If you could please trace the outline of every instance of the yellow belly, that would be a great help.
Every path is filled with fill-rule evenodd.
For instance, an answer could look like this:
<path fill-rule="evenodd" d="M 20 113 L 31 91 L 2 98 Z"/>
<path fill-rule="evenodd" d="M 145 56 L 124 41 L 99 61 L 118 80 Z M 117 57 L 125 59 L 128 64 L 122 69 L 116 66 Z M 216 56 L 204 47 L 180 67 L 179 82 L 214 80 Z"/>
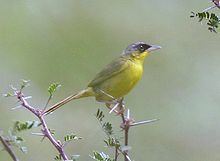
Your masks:
<path fill-rule="evenodd" d="M 136 84 L 140 79 L 142 76 L 143 68 L 141 63 L 136 63 L 129 61 L 129 67 L 123 71 L 112 77 L 100 84 L 98 88 L 98 89 L 102 90 L 100 92 L 96 91 L 95 93 L 96 100 L 101 101 L 108 101 L 112 100 L 111 96 L 114 97 L 116 99 L 125 96 Z M 109 95 L 111 95 L 110 96 L 106 96 Z M 104 92 L 101 92 L 102 91 Z"/>

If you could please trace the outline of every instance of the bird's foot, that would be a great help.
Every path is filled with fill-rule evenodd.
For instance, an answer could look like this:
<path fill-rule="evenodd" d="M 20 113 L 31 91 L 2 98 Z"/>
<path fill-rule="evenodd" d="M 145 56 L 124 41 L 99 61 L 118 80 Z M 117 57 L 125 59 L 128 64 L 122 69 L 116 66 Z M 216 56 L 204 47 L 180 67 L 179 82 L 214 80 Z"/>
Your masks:
<path fill-rule="evenodd" d="M 106 103 L 106 107 L 110 110 L 109 113 L 112 113 L 113 112 L 117 114 L 119 112 L 117 110 L 118 106 L 117 108 L 118 104 Z"/>
<path fill-rule="evenodd" d="M 107 108 L 111 109 L 110 110 L 109 114 L 110 113 L 112 113 L 113 112 L 117 114 L 115 115 L 120 115 L 124 113 L 125 109 L 124 107 L 124 103 L 122 99 L 118 100 L 115 100 L 109 103 L 106 103 Z"/>

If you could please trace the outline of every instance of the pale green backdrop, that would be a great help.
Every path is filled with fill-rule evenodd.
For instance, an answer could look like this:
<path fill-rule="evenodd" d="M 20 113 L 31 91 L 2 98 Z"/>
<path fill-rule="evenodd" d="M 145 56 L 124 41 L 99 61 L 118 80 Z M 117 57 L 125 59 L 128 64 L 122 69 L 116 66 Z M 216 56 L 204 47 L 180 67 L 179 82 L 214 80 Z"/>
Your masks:
<path fill-rule="evenodd" d="M 62 84 L 62 88 L 56 93 L 53 103 L 64 97 L 85 87 L 94 75 L 106 64 L 119 55 L 126 46 L 132 42 L 141 40 L 153 44 L 160 44 L 163 48 L 150 56 L 145 63 L 145 69 L 143 78 L 136 88 L 125 98 L 127 107 L 131 109 L 132 116 L 137 120 L 160 118 L 159 122 L 146 126 L 133 128 L 130 132 L 130 144 L 132 148 L 132 158 L 137 161 L 216 161 L 220 159 L 220 71 L 219 34 L 210 33 L 205 24 L 201 25 L 189 17 L 191 11 L 200 11 L 209 6 L 209 2 L 205 0 L 186 1 L 174 0 L 164 1 L 154 0 L 120 1 L 58 0 L 10 0 L 6 1 L 0 0 L 0 93 L 8 92 L 10 84 L 16 85 L 20 79 L 31 79 L 31 86 L 24 93 L 34 96 L 30 102 L 34 105 L 44 106 L 47 98 L 47 87 L 52 82 L 58 82 Z M 47 119 L 49 125 L 52 129 L 56 129 L 57 138 L 62 139 L 66 132 L 74 132 L 83 137 L 84 139 L 68 145 L 66 149 L 69 154 L 81 154 L 80 161 L 92 160 L 89 156 L 94 150 L 107 151 L 103 146 L 104 135 L 94 116 L 98 108 L 102 108 L 106 113 L 108 112 L 102 104 L 95 102 L 93 98 L 86 98 L 72 102 L 56 112 Z M 47 140 L 40 142 L 41 138 L 30 135 L 31 131 L 22 133 L 29 151 L 27 155 L 16 152 L 20 159 L 24 161 L 52 160 L 57 153 Z M 23 109 L 15 111 L 10 109 L 16 105 L 16 99 L 0 98 L 0 128 L 6 132 L 15 120 L 31 120 L 35 119 L 30 113 Z M 120 119 L 111 114 L 108 119 L 113 122 L 115 127 L 119 126 Z M 11 160 L 6 152 L 0 151 L 0 161 Z M 32 132 L 39 132 L 36 128 Z"/>

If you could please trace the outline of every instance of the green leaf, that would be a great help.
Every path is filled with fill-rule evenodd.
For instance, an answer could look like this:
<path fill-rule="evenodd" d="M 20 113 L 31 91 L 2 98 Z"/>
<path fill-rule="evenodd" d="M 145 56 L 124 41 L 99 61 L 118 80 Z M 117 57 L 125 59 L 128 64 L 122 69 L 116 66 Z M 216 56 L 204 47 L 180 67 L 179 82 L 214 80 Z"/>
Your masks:
<path fill-rule="evenodd" d="M 103 152 L 93 152 L 92 160 L 93 159 L 97 161 L 114 161 L 114 159 L 111 159 L 108 155 Z"/>
<path fill-rule="evenodd" d="M 22 131 L 31 129 L 33 127 L 38 127 L 39 126 L 39 122 L 37 121 L 28 121 L 24 122 L 16 121 L 14 124 L 14 126 L 13 131 L 16 132 L 21 132 Z"/>
<path fill-rule="evenodd" d="M 30 85 L 29 82 L 30 84 L 30 80 L 26 80 L 22 79 L 21 81 L 21 85 L 20 90 L 22 90 L 26 87 Z"/>
<path fill-rule="evenodd" d="M 205 20 L 207 21 L 208 29 L 210 32 L 214 32 L 217 33 L 216 29 L 217 29 L 220 22 L 219 18 L 218 17 L 218 16 L 213 13 L 205 12 L 197 13 L 195 14 L 194 12 L 190 12 L 193 14 L 190 16 L 192 18 L 197 17 L 199 20 L 200 23 L 201 21 Z"/>
<path fill-rule="evenodd" d="M 119 148 L 121 146 L 119 140 L 115 138 L 112 137 L 108 137 L 108 139 L 104 140 L 105 144 L 109 147 L 114 147 Z"/>
<path fill-rule="evenodd" d="M 102 111 L 99 109 L 98 109 L 96 114 L 96 118 L 101 122 L 104 120 L 102 119 L 106 116 L 102 113 L 104 112 Z"/>
<path fill-rule="evenodd" d="M 11 93 L 7 93 L 2 95 L 4 96 L 2 97 L 10 97 L 15 96 Z"/>
<path fill-rule="evenodd" d="M 53 83 L 49 85 L 51 86 L 48 87 L 48 91 L 50 95 L 51 97 L 55 91 L 60 87 L 62 86 L 58 83 Z"/>
<path fill-rule="evenodd" d="M 109 136 L 113 134 L 113 131 L 112 124 L 108 122 L 106 122 L 102 125 L 102 129 L 103 128 L 105 133 Z"/>
<path fill-rule="evenodd" d="M 21 137 L 19 136 L 17 136 L 16 139 L 17 142 L 19 143 L 25 140 Z"/>
<path fill-rule="evenodd" d="M 71 135 L 67 135 L 64 137 L 64 141 L 67 142 L 74 140 L 78 140 L 83 138 L 82 137 L 78 137 L 74 134 L 69 134 Z"/>
<path fill-rule="evenodd" d="M 60 154 L 56 156 L 55 155 L 54 160 L 59 161 L 62 159 Z"/>
<path fill-rule="evenodd" d="M 112 124 L 108 122 L 104 122 L 103 124 L 103 118 L 105 117 L 103 113 L 103 110 L 102 112 L 99 108 L 98 110 L 95 116 L 96 116 L 96 117 L 100 123 L 102 127 L 102 128 L 108 137 L 109 136 L 113 134 L 113 131 Z"/>

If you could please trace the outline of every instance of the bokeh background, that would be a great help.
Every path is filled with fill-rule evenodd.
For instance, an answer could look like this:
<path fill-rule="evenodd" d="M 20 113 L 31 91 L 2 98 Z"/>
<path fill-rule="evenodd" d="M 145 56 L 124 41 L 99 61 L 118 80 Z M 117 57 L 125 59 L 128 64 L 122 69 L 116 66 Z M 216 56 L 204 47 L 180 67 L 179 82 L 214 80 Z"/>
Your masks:
<path fill-rule="evenodd" d="M 130 130 L 130 144 L 132 148 L 131 155 L 134 160 L 141 161 L 145 160 L 158 161 L 194 161 L 209 160 L 216 161 L 220 159 L 219 151 L 220 147 L 220 71 L 219 34 L 210 33 L 205 24 L 201 25 L 189 17 L 191 11 L 200 11 L 211 4 L 205 0 L 185 1 L 175 0 L 161 1 L 157 0 L 153 1 L 118 1 L 114 0 L 108 2 L 83 0 L 79 1 L 69 0 L 62 1 L 58 0 L 25 0 L 21 1 L 13 0 L 6 1 L 0 0 L 0 93 L 7 93 L 10 84 L 17 85 L 21 79 L 31 79 L 31 85 L 24 93 L 34 96 L 30 101 L 31 105 L 43 106 L 48 98 L 47 89 L 48 85 L 53 82 L 58 82 L 62 84 L 62 88 L 57 92 L 52 102 L 56 102 L 70 94 L 84 88 L 94 75 L 106 64 L 119 55 L 128 44 L 137 41 L 142 40 L 152 44 L 162 45 L 162 50 L 155 52 L 145 61 L 145 69 L 143 78 L 137 86 L 126 98 L 126 104 L 131 110 L 132 116 L 137 120 L 160 118 L 159 122 L 140 127 L 136 127 Z M 110 152 L 104 146 L 103 140 L 105 136 L 94 116 L 98 108 L 102 108 L 107 116 L 107 120 L 113 122 L 116 132 L 120 135 L 119 125 L 121 120 L 113 115 L 107 115 L 108 111 L 103 104 L 98 103 L 92 98 L 85 98 L 70 103 L 47 118 L 48 123 L 51 128 L 56 130 L 56 137 L 61 140 L 65 134 L 73 132 L 83 137 L 83 140 L 71 143 L 66 148 L 68 154 L 81 154 L 80 160 L 92 160 L 89 156 L 94 150 Z M 27 155 L 15 150 L 20 159 L 25 161 L 52 160 L 57 153 L 47 140 L 40 142 L 41 138 L 31 135 L 31 130 L 21 134 L 26 140 L 25 144 L 29 150 Z M 8 129 L 12 126 L 14 121 L 19 120 L 23 121 L 37 119 L 24 109 L 13 111 L 12 107 L 16 106 L 16 100 L 12 98 L 7 99 L 0 97 L 0 127 L 6 135 Z M 5 151 L 0 151 L 0 160 L 12 160 Z M 32 132 L 38 132 L 40 129 L 33 129 Z"/>

